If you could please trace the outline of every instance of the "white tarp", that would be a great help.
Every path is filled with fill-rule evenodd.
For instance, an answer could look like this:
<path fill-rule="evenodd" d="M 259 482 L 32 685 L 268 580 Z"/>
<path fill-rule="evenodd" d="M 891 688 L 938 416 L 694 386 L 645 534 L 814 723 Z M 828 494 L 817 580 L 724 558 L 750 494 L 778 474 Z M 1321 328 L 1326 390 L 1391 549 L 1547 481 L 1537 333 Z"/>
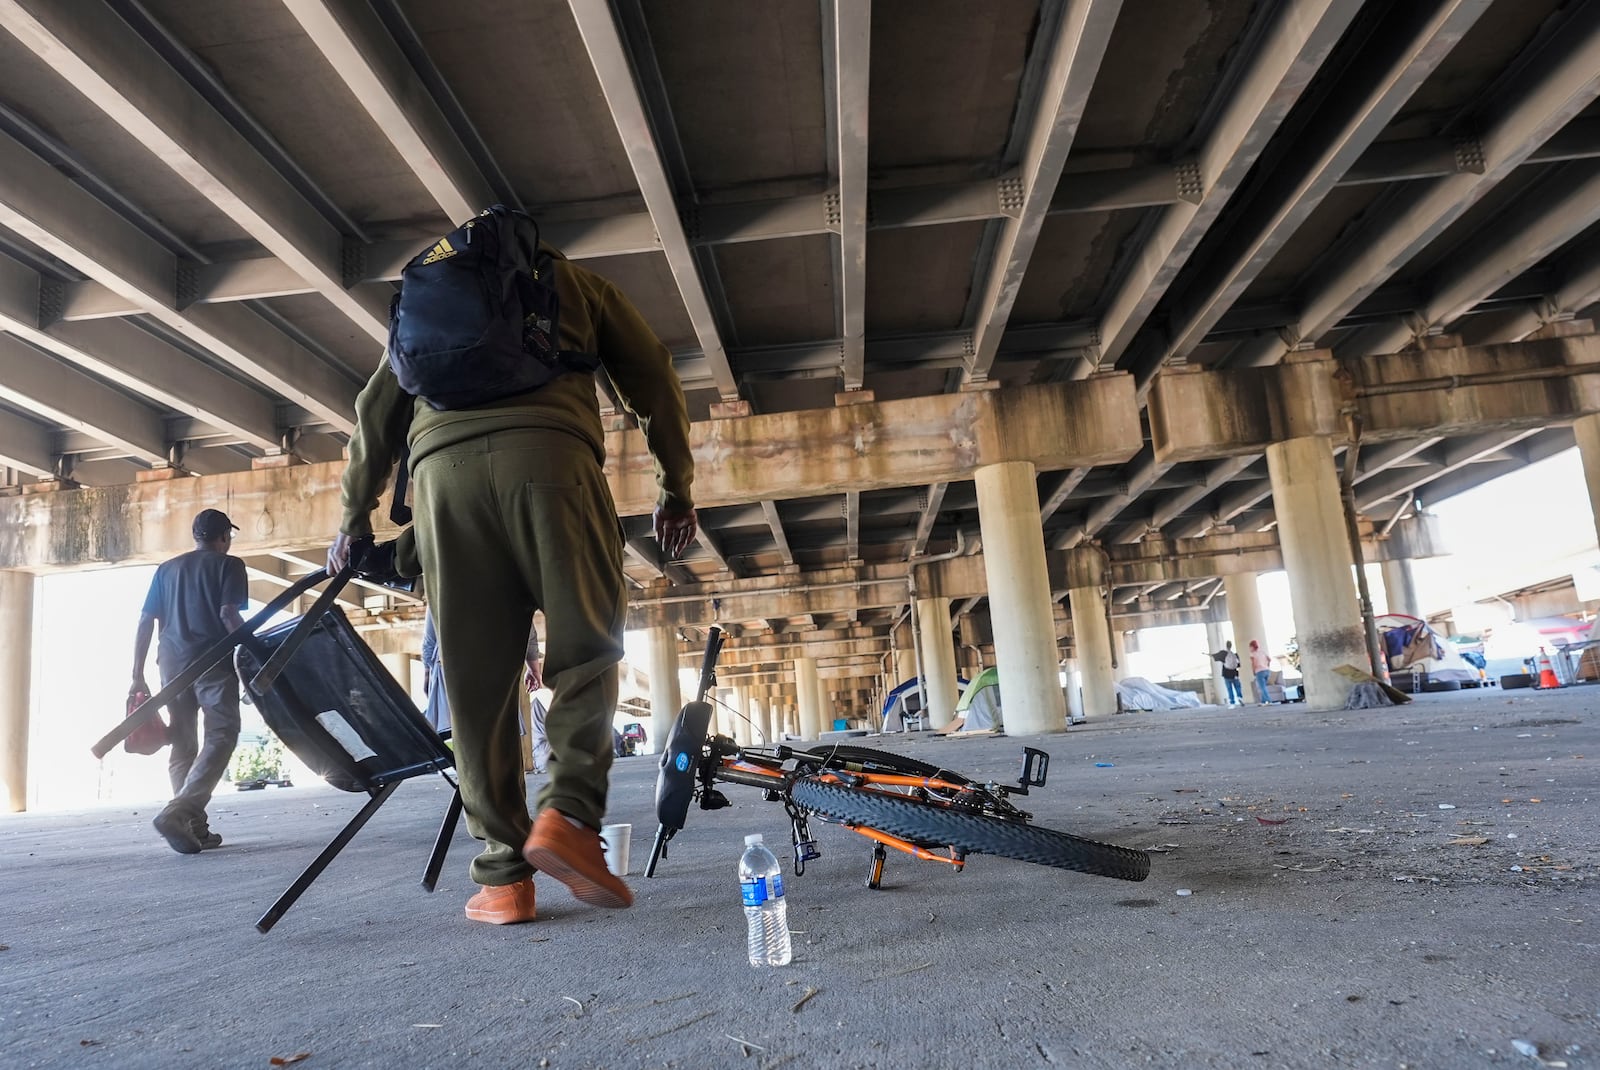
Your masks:
<path fill-rule="evenodd" d="M 1129 677 L 1115 684 L 1120 704 L 1122 709 L 1159 710 L 1197 708 L 1202 705 L 1200 697 L 1192 692 L 1167 688 L 1140 677 Z"/>

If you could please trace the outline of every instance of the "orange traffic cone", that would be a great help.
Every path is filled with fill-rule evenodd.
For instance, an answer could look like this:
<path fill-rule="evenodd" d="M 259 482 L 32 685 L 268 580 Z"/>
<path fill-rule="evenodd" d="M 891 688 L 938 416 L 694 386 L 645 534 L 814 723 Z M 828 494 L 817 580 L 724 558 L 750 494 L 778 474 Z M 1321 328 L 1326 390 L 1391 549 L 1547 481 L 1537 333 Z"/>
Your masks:
<path fill-rule="evenodd" d="M 1555 672 L 1550 658 L 1543 647 L 1540 647 L 1538 663 L 1539 667 L 1539 688 L 1544 689 L 1560 688 L 1562 686 Z"/>

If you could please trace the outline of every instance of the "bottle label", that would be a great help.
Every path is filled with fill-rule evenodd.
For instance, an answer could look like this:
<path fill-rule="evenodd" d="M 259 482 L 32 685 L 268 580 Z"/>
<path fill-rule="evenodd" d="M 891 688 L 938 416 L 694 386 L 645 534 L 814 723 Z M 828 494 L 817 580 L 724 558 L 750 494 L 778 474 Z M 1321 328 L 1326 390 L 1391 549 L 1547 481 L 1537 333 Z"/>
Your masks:
<path fill-rule="evenodd" d="M 743 906 L 759 906 L 769 901 L 780 898 L 784 895 L 782 875 L 776 874 L 766 879 L 754 878 L 742 881 L 741 885 Z"/>

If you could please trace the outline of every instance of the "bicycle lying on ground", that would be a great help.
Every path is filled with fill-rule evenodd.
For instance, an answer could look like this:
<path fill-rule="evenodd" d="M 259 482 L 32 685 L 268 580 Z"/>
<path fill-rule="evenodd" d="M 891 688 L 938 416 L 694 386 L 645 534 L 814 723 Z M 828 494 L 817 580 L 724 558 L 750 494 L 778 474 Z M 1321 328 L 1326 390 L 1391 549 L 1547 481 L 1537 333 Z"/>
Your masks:
<path fill-rule="evenodd" d="M 790 817 L 796 876 L 820 853 L 809 827 L 811 817 L 846 827 L 873 842 L 867 887 L 880 888 L 888 848 L 962 870 L 969 854 L 988 853 L 1039 864 L 1131 881 L 1145 880 L 1151 864 L 1147 853 L 1030 825 L 1032 815 L 1014 805 L 1009 798 L 1045 784 L 1050 755 L 1040 749 L 1025 746 L 1021 774 L 1015 785 L 984 782 L 905 756 L 849 745 L 825 745 L 801 750 L 781 744 L 745 748 L 729 738 L 709 732 L 713 709 L 706 699 L 715 687 L 715 666 L 724 637 L 716 627 L 710 628 L 696 699 L 681 709 L 663 751 L 656 798 L 659 825 L 645 875 L 652 878 L 669 842 L 684 826 L 691 803 L 710 811 L 731 805 L 717 783 L 735 784 L 763 789 L 767 801 L 781 802 Z"/>

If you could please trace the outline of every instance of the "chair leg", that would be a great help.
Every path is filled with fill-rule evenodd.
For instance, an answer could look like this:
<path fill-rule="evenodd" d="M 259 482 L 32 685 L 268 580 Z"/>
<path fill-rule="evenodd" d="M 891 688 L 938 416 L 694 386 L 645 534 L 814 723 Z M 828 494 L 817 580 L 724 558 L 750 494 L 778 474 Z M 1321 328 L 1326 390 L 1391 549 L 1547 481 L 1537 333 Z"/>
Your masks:
<path fill-rule="evenodd" d="M 463 808 L 459 788 L 454 793 L 445 815 L 421 882 L 426 891 L 433 892 Z"/>
<path fill-rule="evenodd" d="M 263 934 L 268 933 L 277 922 L 320 875 L 377 810 L 392 794 L 402 781 L 396 780 L 388 783 L 373 792 L 370 799 L 256 923 L 256 928 Z"/>

